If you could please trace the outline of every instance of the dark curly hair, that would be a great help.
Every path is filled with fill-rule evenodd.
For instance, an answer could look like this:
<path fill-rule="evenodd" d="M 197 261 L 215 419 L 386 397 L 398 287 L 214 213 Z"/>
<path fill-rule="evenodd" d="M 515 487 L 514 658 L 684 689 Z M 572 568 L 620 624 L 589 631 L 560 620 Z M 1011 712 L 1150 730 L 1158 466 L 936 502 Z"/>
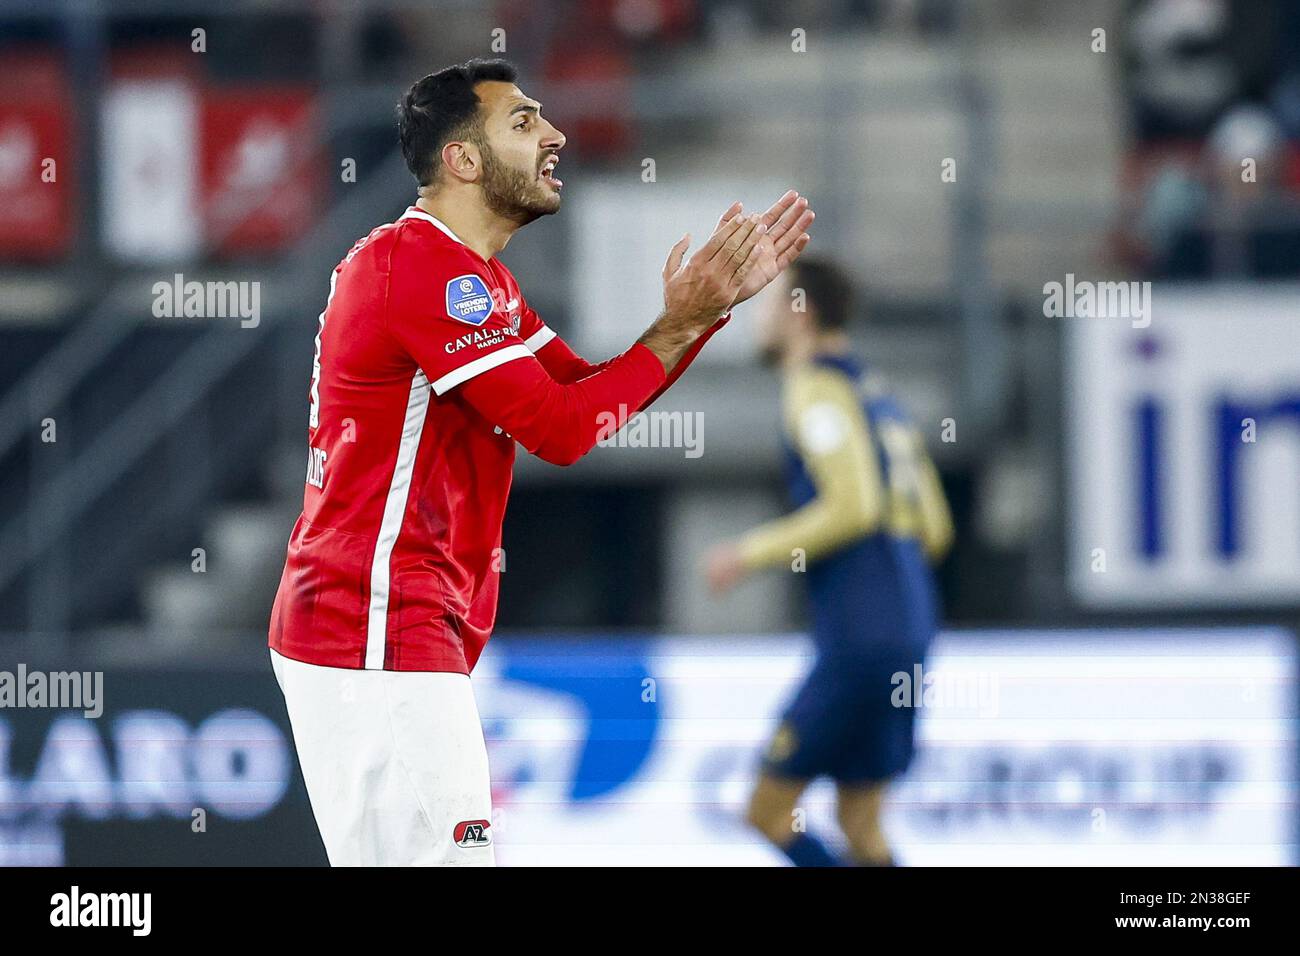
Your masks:
<path fill-rule="evenodd" d="M 791 267 L 790 287 L 803 289 L 807 299 L 815 311 L 817 327 L 828 330 L 844 328 L 850 319 L 854 304 L 854 291 L 853 284 L 841 268 L 828 260 L 811 257 L 799 258 Z"/>
<path fill-rule="evenodd" d="M 403 96 L 398 106 L 399 139 L 406 164 L 421 186 L 429 185 L 435 179 L 441 148 L 452 140 L 473 138 L 481 127 L 481 118 L 478 112 L 479 100 L 474 88 L 478 83 L 486 81 L 516 82 L 517 69 L 506 60 L 475 58 L 428 75 L 415 82 Z"/>

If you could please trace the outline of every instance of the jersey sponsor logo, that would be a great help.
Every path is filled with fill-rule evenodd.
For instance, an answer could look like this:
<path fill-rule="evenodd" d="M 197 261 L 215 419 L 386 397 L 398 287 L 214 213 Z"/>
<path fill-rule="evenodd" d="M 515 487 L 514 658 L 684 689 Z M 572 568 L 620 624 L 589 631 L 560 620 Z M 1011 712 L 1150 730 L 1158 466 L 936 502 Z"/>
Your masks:
<path fill-rule="evenodd" d="M 514 330 L 503 328 L 496 328 L 489 330 L 475 332 L 460 336 L 444 345 L 444 351 L 450 355 L 472 346 L 479 350 L 502 344 L 509 335 L 518 335 Z"/>
<path fill-rule="evenodd" d="M 482 324 L 492 313 L 494 308 L 493 299 L 482 279 L 475 274 L 468 274 L 453 279 L 448 282 L 446 290 L 446 306 L 448 314 L 451 318 L 477 326 Z"/>
<path fill-rule="evenodd" d="M 489 820 L 471 820 L 458 823 L 454 827 L 453 838 L 456 845 L 463 848 L 470 848 L 491 845 L 490 824 Z"/>

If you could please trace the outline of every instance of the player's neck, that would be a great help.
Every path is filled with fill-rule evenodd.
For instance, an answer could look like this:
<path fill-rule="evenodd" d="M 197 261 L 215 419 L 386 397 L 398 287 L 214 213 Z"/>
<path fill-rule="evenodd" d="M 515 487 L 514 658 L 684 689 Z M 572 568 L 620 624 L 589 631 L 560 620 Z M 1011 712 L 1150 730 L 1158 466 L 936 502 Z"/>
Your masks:
<path fill-rule="evenodd" d="M 783 363 L 787 371 L 812 362 L 817 356 L 828 355 L 847 355 L 851 350 L 850 338 L 843 332 L 837 331 L 812 335 L 798 340 L 787 349 Z"/>
<path fill-rule="evenodd" d="M 842 331 L 820 333 L 814 338 L 814 355 L 829 355 L 840 356 L 848 354 L 851 350 L 851 343 L 849 337 Z"/>
<path fill-rule="evenodd" d="M 416 206 L 441 221 L 468 247 L 486 260 L 492 258 L 504 249 L 518 225 L 501 217 L 480 204 L 456 200 L 450 195 L 442 193 L 435 196 L 421 196 L 417 199 Z"/>

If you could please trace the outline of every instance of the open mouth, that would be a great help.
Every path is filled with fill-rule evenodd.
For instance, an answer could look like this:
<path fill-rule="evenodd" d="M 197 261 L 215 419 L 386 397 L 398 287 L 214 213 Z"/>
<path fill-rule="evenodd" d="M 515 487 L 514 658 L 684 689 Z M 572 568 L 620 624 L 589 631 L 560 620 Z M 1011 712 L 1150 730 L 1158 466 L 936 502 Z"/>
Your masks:
<path fill-rule="evenodd" d="M 563 181 L 554 176 L 554 171 L 558 161 L 558 157 L 552 154 L 543 165 L 540 171 L 540 178 L 550 187 L 558 191 L 563 188 Z"/>

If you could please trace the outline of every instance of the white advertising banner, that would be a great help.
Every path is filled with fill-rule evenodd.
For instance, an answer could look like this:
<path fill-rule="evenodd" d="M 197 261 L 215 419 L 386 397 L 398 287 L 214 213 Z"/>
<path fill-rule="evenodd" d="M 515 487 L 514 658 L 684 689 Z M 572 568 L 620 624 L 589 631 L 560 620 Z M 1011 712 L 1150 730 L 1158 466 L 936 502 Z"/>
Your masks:
<path fill-rule="evenodd" d="M 1207 865 L 1295 863 L 1296 660 L 1292 636 L 1280 629 L 1237 630 L 978 632 L 942 636 L 924 668 L 917 760 L 890 800 L 886 823 L 901 862 L 914 865 Z M 673 638 L 628 645 L 606 642 L 496 641 L 475 672 L 475 682 L 490 748 L 498 861 L 505 865 L 773 865 L 783 859 L 742 823 L 759 756 L 785 703 L 812 661 L 804 637 L 776 638 Z M 832 787 L 822 782 L 804 802 L 810 827 L 836 846 Z"/>
<path fill-rule="evenodd" d="M 189 259 L 201 251 L 203 218 L 198 187 L 198 93 L 189 83 L 178 79 L 132 79 L 114 81 L 105 93 L 102 118 L 104 232 L 107 247 L 119 259 L 143 262 L 168 262 Z"/>
<path fill-rule="evenodd" d="M 1300 297 L 1296 286 L 1187 288 L 1155 286 L 1149 324 L 1118 318 L 1070 318 L 1067 392 L 1068 438 L 1069 575 L 1074 595 L 1088 605 L 1106 607 L 1207 607 L 1300 604 Z"/>

